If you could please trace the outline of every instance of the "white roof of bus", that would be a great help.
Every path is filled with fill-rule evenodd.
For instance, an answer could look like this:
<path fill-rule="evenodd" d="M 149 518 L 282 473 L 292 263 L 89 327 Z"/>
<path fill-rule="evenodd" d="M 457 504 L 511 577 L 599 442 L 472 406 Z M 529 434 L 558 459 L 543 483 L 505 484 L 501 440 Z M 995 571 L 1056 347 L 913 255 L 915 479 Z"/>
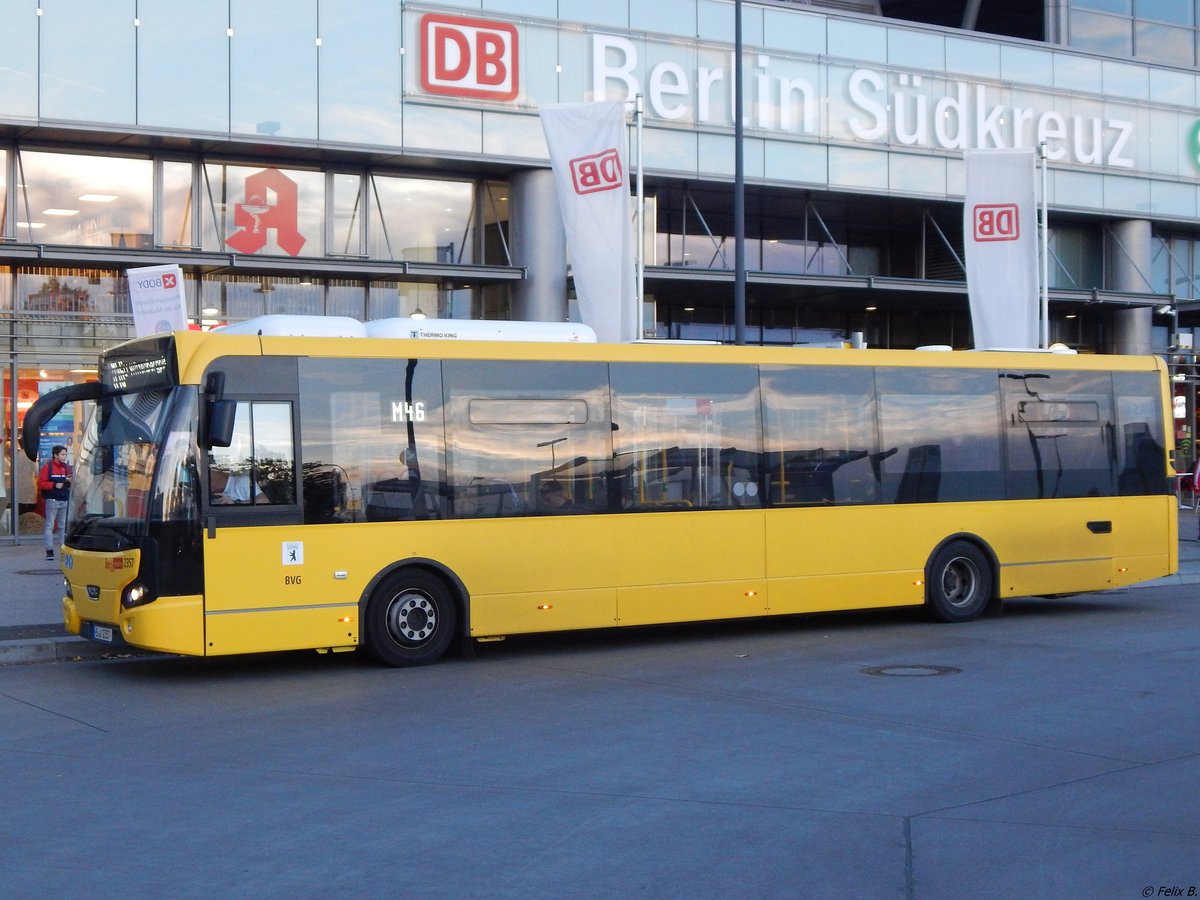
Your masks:
<path fill-rule="evenodd" d="M 213 332 L 227 334 L 245 334 L 269 336 L 288 336 L 367 337 L 367 331 L 363 322 L 349 317 L 272 314 L 214 328 Z"/>
<path fill-rule="evenodd" d="M 368 321 L 365 326 L 369 337 L 420 339 L 534 341 L 573 342 L 593 343 L 597 341 L 594 330 L 588 326 L 574 323 L 478 320 L 398 317 Z"/>
<path fill-rule="evenodd" d="M 418 339 L 573 342 L 596 343 L 595 331 L 588 326 L 574 323 L 469 320 L 395 317 L 364 322 L 348 317 L 271 314 L 212 329 L 220 333 L 271 336 L 320 337 L 364 337 Z"/>

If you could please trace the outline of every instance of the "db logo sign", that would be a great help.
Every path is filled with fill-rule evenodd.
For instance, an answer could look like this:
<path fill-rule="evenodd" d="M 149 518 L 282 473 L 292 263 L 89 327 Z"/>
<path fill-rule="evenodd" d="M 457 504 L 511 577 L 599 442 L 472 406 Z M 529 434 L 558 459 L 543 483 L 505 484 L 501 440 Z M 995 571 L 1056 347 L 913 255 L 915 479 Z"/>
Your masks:
<path fill-rule="evenodd" d="M 1004 241 L 1014 241 L 1020 239 L 1020 227 L 1017 204 L 995 204 L 993 205 L 977 205 L 973 208 L 974 238 L 975 242 Z"/>
<path fill-rule="evenodd" d="M 513 25 L 457 16 L 426 14 L 420 19 L 421 84 L 428 93 L 461 97 L 508 101 L 518 96 L 518 33 Z"/>
<path fill-rule="evenodd" d="M 617 150 L 611 148 L 600 153 L 569 160 L 569 165 L 574 189 L 577 194 L 585 194 L 619 188 L 624 184 L 624 177 Z"/>

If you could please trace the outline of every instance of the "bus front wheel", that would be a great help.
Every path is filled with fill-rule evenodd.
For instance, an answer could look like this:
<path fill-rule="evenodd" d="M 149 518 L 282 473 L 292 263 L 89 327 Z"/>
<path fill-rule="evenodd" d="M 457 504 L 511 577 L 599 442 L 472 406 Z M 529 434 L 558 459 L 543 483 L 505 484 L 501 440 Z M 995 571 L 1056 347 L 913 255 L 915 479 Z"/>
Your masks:
<path fill-rule="evenodd" d="M 455 631 L 456 613 L 454 598 L 443 582 L 433 574 L 422 571 L 399 572 L 386 578 L 371 595 L 366 608 L 365 634 L 367 651 L 377 660 L 389 666 L 402 667 L 424 665 L 437 660 L 447 648 Z"/>
<path fill-rule="evenodd" d="M 957 540 L 942 547 L 931 559 L 926 572 L 926 606 L 933 618 L 945 622 L 966 622 L 978 617 L 987 606 L 991 598 L 993 578 L 990 562 L 980 548 L 973 543 Z"/>

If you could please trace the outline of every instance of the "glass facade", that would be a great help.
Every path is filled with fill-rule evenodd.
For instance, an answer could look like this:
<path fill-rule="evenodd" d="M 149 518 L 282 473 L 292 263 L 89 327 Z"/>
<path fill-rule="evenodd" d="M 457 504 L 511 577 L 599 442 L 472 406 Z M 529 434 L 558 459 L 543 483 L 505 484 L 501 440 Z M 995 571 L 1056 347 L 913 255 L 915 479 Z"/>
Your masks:
<path fill-rule="evenodd" d="M 1163 231 L 1155 236 L 1150 276 L 1155 290 L 1171 297 L 1181 310 L 1196 309 L 1200 304 L 1200 236 L 1194 233 Z M 1186 350 L 1200 345 L 1200 323 L 1193 315 L 1184 313 L 1179 316 L 1180 322 L 1158 337 L 1156 344 L 1160 346 L 1182 347 Z M 1192 456 L 1190 434 L 1180 434 L 1181 469 L 1187 469 Z M 1189 385 L 1187 377 L 1195 372 L 1191 368 L 1180 371 L 1186 378 L 1179 386 L 1185 393 Z M 1190 362 L 1190 358 L 1173 357 L 1172 362 Z"/>
<path fill-rule="evenodd" d="M 6 70 L 0 74 L 0 119 L 100 125 L 150 134 L 244 141 L 248 150 L 273 147 L 305 157 L 313 147 L 458 159 L 483 156 L 510 164 L 545 164 L 546 154 L 535 110 L 541 103 L 646 97 L 649 163 L 658 170 L 704 180 L 732 174 L 730 71 L 727 4 L 712 0 L 680 0 L 678 13 L 647 15 L 634 6 L 603 15 L 589 4 L 560 5 L 561 25 L 536 4 L 504 3 L 504 12 L 486 12 L 500 33 L 509 28 L 522 54 L 492 60 L 480 86 L 468 87 L 472 57 L 453 62 L 438 55 L 454 43 L 424 47 L 429 31 L 425 8 L 396 2 L 296 0 L 272 7 L 246 0 L 199 0 L 181 11 L 164 0 L 125 0 L 108 4 L 61 0 L 41 8 L 34 0 L 0 0 L 5 27 Z M 1145 67 L 1137 59 L 1193 66 L 1196 20 L 1194 2 L 1082 0 L 1071 5 L 1066 45 L 1130 60 L 1123 66 L 1063 49 L 985 40 L 949 29 L 924 28 L 804 7 L 748 7 L 743 14 L 747 41 L 757 49 L 748 74 L 748 175 L 784 185 L 819 184 L 829 188 L 945 197 L 958 194 L 959 153 L 969 145 L 1036 146 L 1040 134 L 1018 130 L 1021 120 L 1036 128 L 1045 114 L 1077 115 L 1069 107 L 1084 98 L 1105 104 L 1103 122 L 1128 121 L 1137 125 L 1102 164 L 1168 180 L 1191 170 L 1159 167 L 1151 158 L 1153 140 L 1137 118 L 1144 104 L 1190 123 L 1196 100 L 1195 80 Z M 1050 149 L 1065 169 L 1093 167 L 1067 131 Z M 78 77 L 79 61 L 102 40 L 108 62 L 84 81 Z M 428 88 L 435 65 L 464 84 Z"/>
<path fill-rule="evenodd" d="M 507 182 L 494 180 L 434 179 L 381 173 L 236 165 L 226 163 L 59 153 L 19 148 L 11 156 L 19 216 L 8 223 L 14 240 L 83 248 L 165 249 L 291 260 L 287 269 L 259 275 L 188 275 L 189 316 L 203 325 L 272 313 L 333 314 L 372 319 L 421 311 L 446 316 L 508 316 L 507 291 L 473 288 L 449 281 L 351 279 L 305 275 L 302 265 L 332 258 L 423 263 L 469 273 L 472 265 L 509 263 Z M 790 203 L 790 198 L 752 187 L 749 196 L 748 266 L 751 271 L 806 276 L 910 278 L 962 282 L 962 236 L 958 210 L 892 206 L 884 217 L 880 201 Z M 657 233 L 651 262 L 668 269 L 733 270 L 733 239 L 727 189 L 666 188 L 656 190 L 651 207 Z M 104 317 L 129 315 L 128 289 L 117 268 L 21 270 L 0 302 L 17 311 Z M 1101 233 L 1096 229 L 1063 225 L 1052 230 L 1052 286 L 1070 289 L 1104 289 Z M 794 343 L 815 329 L 872 331 L 871 326 L 814 311 L 803 317 L 781 307 L 754 310 L 755 342 Z M 728 318 L 718 309 L 697 316 L 694 299 L 689 310 L 667 301 L 659 311 L 657 330 L 664 336 L 728 340 Z M 961 343 L 968 330 L 959 322 L 954 340 L 927 315 L 912 339 L 928 343 Z M 909 327 L 898 318 L 887 333 L 872 330 L 874 342 L 904 347 Z"/>
<path fill-rule="evenodd" d="M 1072 0 L 1069 4 L 1067 43 L 1074 48 L 1089 50 L 1109 56 L 1126 56 L 1174 65 L 1191 67 L 1197 65 L 1197 5 L 1195 0 Z"/>
<path fill-rule="evenodd" d="M 149 249 L 154 245 L 151 210 L 154 188 L 153 167 L 150 160 L 38 151 L 23 149 L 15 154 L 17 187 L 15 202 L 17 216 L 13 238 L 31 243 Z"/>
<path fill-rule="evenodd" d="M 422 179 L 374 176 L 370 179 L 369 190 L 373 200 L 368 254 L 375 259 L 408 259 L 413 261 L 470 264 L 476 261 L 474 209 L 475 187 L 471 182 L 433 181 Z"/>
<path fill-rule="evenodd" d="M 301 260 L 331 257 L 472 265 L 481 260 L 507 265 L 507 185 L 498 181 L 438 179 L 312 169 L 55 152 L 19 148 L 15 153 L 0 153 L 5 165 L 5 177 L 18 187 L 2 195 L 16 207 L 16 217 L 4 216 L 5 239 L 30 244 L 146 250 L 167 248 Z M 93 297 L 88 303 L 40 298 L 18 308 L 87 312 L 98 308 Z M 105 311 L 129 311 L 115 308 L 109 300 Z"/>

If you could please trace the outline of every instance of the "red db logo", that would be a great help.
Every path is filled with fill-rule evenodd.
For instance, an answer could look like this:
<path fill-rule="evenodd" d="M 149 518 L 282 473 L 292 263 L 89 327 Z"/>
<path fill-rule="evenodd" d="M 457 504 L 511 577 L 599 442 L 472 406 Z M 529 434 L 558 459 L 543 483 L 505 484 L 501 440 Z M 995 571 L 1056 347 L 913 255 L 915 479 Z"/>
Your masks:
<path fill-rule="evenodd" d="M 421 84 L 428 93 L 452 96 L 507 101 L 515 99 L 518 94 L 518 36 L 515 26 L 479 19 L 426 13 L 420 20 L 421 50 Z"/>
<path fill-rule="evenodd" d="M 569 164 L 574 188 L 577 194 L 585 194 L 619 188 L 624 184 L 624 177 L 617 149 L 608 149 L 603 152 L 570 160 Z"/>
<path fill-rule="evenodd" d="M 973 208 L 974 232 L 974 240 L 978 242 L 1001 241 L 1012 241 L 1020 239 L 1020 229 L 1017 204 L 995 204 L 993 205 L 978 205 Z"/>

